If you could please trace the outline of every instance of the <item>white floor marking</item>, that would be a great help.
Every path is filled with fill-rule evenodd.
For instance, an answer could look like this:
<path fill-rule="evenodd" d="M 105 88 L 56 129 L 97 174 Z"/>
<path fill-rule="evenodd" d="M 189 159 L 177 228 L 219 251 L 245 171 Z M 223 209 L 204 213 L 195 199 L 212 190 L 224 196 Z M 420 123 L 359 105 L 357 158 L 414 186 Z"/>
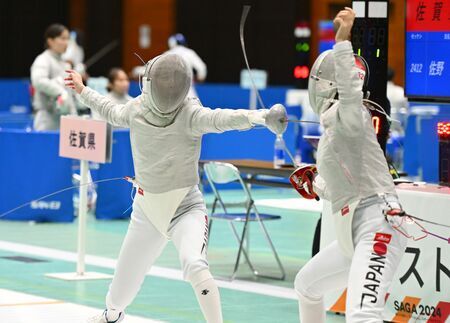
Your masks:
<path fill-rule="evenodd" d="M 270 207 L 283 209 L 303 211 L 308 211 L 321 213 L 323 208 L 322 201 L 310 200 L 299 198 L 290 198 L 286 199 L 263 199 L 255 201 L 256 206 L 265 207 Z"/>
<path fill-rule="evenodd" d="M 8 290 L 4 289 L 0 289 L 0 314 L 1 322 L 14 323 L 62 323 L 81 323 L 86 321 L 89 317 L 97 315 L 102 312 L 100 309 L 56 300 Z M 155 323 L 162 322 L 130 315 L 126 315 L 125 323 Z"/>
<path fill-rule="evenodd" d="M 293 288 L 288 288 L 241 280 L 235 280 L 232 282 L 216 280 L 219 287 L 229 289 L 275 297 L 296 300 L 298 299 Z M 54 259 L 75 263 L 77 260 L 77 254 L 74 252 L 70 252 L 54 249 L 5 241 L 0 241 L 0 250 L 5 250 L 11 252 L 15 252 Z M 153 266 L 147 275 L 180 281 L 183 280 L 182 270 Z M 116 260 L 110 258 L 88 255 L 86 257 L 86 264 L 105 268 L 114 269 L 116 264 Z"/>

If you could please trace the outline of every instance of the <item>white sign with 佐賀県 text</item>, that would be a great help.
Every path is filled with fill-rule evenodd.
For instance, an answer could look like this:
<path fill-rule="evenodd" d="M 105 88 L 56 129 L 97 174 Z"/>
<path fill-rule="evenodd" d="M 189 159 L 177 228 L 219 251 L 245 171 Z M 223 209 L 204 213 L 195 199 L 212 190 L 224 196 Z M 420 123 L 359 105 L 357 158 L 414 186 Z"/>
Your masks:
<path fill-rule="evenodd" d="M 106 163 L 111 161 L 112 145 L 112 128 L 107 122 L 103 121 L 88 119 L 76 116 L 62 116 L 60 124 L 60 135 L 59 156 L 64 157 L 101 163 Z"/>

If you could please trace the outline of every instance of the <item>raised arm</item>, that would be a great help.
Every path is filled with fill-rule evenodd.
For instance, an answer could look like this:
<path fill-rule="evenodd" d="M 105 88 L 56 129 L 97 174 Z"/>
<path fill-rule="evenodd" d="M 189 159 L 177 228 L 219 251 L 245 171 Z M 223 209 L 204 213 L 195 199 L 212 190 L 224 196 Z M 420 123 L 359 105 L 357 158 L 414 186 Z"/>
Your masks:
<path fill-rule="evenodd" d="M 132 110 L 135 104 L 136 100 L 132 100 L 125 104 L 115 104 L 108 98 L 88 87 L 84 86 L 80 74 L 72 70 L 68 70 L 68 76 L 65 80 L 66 86 L 73 89 L 80 94 L 80 99 L 81 103 L 96 111 L 108 122 L 116 126 L 129 127 Z"/>
<path fill-rule="evenodd" d="M 362 105 L 363 94 L 362 89 L 364 77 L 356 66 L 351 42 L 349 41 L 351 29 L 355 18 L 355 14 L 352 9 L 346 8 L 337 15 L 334 21 L 339 28 L 336 34 L 336 43 L 333 49 L 333 53 L 335 57 L 335 62 L 336 80 L 339 97 L 338 122 L 347 133 L 357 135 L 358 131 L 363 128 Z"/>

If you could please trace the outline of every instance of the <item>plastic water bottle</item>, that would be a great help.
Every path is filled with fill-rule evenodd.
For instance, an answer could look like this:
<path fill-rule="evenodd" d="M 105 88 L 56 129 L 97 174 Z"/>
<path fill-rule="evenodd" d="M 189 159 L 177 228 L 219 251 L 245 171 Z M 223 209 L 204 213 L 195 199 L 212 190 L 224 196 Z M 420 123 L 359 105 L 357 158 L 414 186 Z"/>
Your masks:
<path fill-rule="evenodd" d="M 302 161 L 302 159 L 300 149 L 297 148 L 296 151 L 294 158 L 295 162 L 296 165 L 300 165 Z"/>
<path fill-rule="evenodd" d="M 391 137 L 394 148 L 392 159 L 394 165 L 397 170 L 402 170 L 403 168 L 403 153 L 404 155 L 403 148 L 403 138 L 400 132 L 396 131 L 392 131 L 391 133 Z"/>
<path fill-rule="evenodd" d="M 281 168 L 281 166 L 285 164 L 285 144 L 284 140 L 281 135 L 277 135 L 274 146 L 274 167 L 277 168 Z"/>

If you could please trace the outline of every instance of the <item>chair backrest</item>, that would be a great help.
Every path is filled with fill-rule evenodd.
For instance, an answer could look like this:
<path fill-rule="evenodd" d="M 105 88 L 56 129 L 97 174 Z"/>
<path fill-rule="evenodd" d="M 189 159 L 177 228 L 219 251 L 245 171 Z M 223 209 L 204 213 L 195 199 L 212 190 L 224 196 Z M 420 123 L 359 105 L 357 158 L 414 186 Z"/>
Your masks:
<path fill-rule="evenodd" d="M 234 165 L 228 163 L 216 162 L 209 162 L 204 165 L 204 168 L 209 180 L 217 184 L 225 184 L 237 181 L 241 178 L 239 171 Z"/>
<path fill-rule="evenodd" d="M 250 192 L 247 186 L 243 180 L 238 169 L 233 165 L 228 163 L 218 162 L 209 162 L 204 164 L 204 169 L 209 183 L 214 193 L 216 198 L 226 213 L 226 204 L 219 191 L 218 185 L 231 183 L 236 182 L 240 184 L 241 188 L 244 192 L 244 197 L 246 199 L 241 202 L 235 203 L 230 203 L 229 205 L 241 206 L 247 208 L 251 205 L 252 199 Z"/>

